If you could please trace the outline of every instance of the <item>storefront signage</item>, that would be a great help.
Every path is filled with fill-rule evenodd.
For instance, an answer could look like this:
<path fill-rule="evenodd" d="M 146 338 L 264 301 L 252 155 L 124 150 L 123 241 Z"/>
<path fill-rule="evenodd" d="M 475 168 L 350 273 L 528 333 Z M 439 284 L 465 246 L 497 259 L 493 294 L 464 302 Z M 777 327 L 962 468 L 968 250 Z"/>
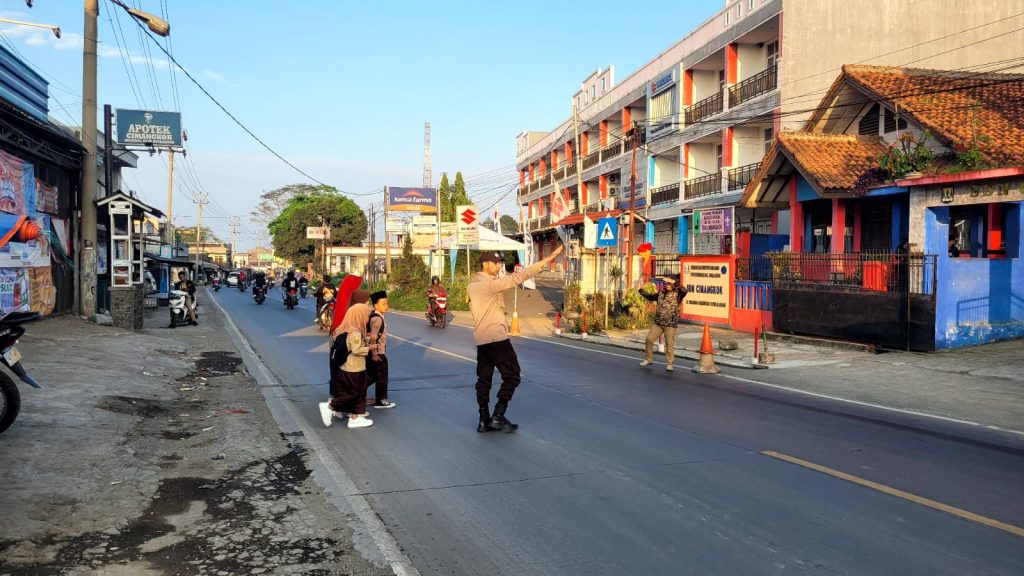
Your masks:
<path fill-rule="evenodd" d="M 330 227 L 307 227 L 306 232 L 306 238 L 314 240 L 322 240 L 330 238 Z"/>
<path fill-rule="evenodd" d="M 479 244 L 479 226 L 478 217 L 479 209 L 474 205 L 465 205 L 456 207 L 457 232 L 458 242 L 461 245 L 472 245 Z"/>
<path fill-rule="evenodd" d="M 175 112 L 116 109 L 117 141 L 124 146 L 138 146 L 148 148 L 181 148 L 183 144 L 181 118 L 181 113 Z"/>
<path fill-rule="evenodd" d="M 728 208 L 701 210 L 695 212 L 694 223 L 695 233 L 702 234 L 731 234 L 733 231 L 733 207 Z"/>
<path fill-rule="evenodd" d="M 649 86 L 649 96 L 653 96 L 674 85 L 675 83 L 675 69 L 666 73 L 652 81 Z"/>
<path fill-rule="evenodd" d="M 954 198 L 954 187 L 950 186 L 948 187 L 943 187 L 941 190 L 941 201 L 944 203 L 948 203 L 953 202 Z"/>
<path fill-rule="evenodd" d="M 438 207 L 437 196 L 437 190 L 434 188 L 423 188 L 387 187 L 388 210 L 396 211 L 436 212 Z"/>
<path fill-rule="evenodd" d="M 696 262 L 684 262 L 681 282 L 688 292 L 683 304 L 683 314 L 725 319 L 729 319 L 729 307 L 731 299 L 731 277 L 730 270 L 731 262 L 727 260 L 716 261 L 711 260 Z"/>

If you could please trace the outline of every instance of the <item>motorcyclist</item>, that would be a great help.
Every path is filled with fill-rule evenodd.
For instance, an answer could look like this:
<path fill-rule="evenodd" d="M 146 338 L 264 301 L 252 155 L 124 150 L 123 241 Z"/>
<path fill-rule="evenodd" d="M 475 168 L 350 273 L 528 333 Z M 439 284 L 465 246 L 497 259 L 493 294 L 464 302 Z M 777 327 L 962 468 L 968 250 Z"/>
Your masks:
<path fill-rule="evenodd" d="M 175 284 L 175 289 L 182 291 L 187 293 L 186 302 L 186 308 L 188 312 L 189 319 L 189 323 L 198 326 L 195 310 L 195 296 L 196 288 L 194 283 L 187 278 L 186 272 L 182 271 L 178 275 L 179 281 Z"/>
<path fill-rule="evenodd" d="M 253 293 L 255 296 L 257 287 L 266 290 L 267 280 L 266 275 L 262 272 L 256 272 L 253 282 Z"/>
<path fill-rule="evenodd" d="M 300 291 L 304 297 L 308 290 L 309 281 L 304 273 L 299 277 L 298 284 L 299 282 Z"/>
<path fill-rule="evenodd" d="M 299 280 L 295 277 L 295 273 L 293 270 L 289 270 L 286 276 L 281 285 L 282 289 L 287 297 L 289 291 L 294 290 L 297 292 L 299 285 Z"/>
<path fill-rule="evenodd" d="M 428 319 L 432 319 L 434 312 L 435 302 L 435 298 L 440 295 L 444 295 L 446 293 L 442 285 L 441 285 L 439 276 L 436 275 L 431 278 L 431 283 L 427 290 L 428 306 L 427 313 Z"/>
<path fill-rule="evenodd" d="M 243 270 L 239 272 L 238 277 L 238 281 L 242 286 L 246 286 L 247 278 L 246 272 Z"/>

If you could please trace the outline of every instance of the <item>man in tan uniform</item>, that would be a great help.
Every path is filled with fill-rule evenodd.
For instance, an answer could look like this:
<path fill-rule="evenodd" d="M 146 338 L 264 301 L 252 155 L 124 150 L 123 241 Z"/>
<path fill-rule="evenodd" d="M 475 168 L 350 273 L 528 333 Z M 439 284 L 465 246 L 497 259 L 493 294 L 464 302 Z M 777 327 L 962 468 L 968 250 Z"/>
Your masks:
<path fill-rule="evenodd" d="M 477 431 L 484 432 L 495 430 L 514 432 L 519 426 L 508 421 L 505 416 L 506 409 L 520 381 L 520 368 L 516 354 L 510 342 L 502 292 L 511 289 L 537 274 L 560 254 L 563 248 L 559 247 L 546 258 L 515 273 L 499 277 L 499 272 L 504 268 L 504 258 L 500 252 L 485 252 L 480 259 L 482 269 L 472 278 L 467 290 L 474 322 L 474 340 L 477 347 L 477 378 L 476 389 L 480 420 Z M 490 392 L 495 368 L 501 373 L 502 381 L 493 415 L 489 411 Z"/>

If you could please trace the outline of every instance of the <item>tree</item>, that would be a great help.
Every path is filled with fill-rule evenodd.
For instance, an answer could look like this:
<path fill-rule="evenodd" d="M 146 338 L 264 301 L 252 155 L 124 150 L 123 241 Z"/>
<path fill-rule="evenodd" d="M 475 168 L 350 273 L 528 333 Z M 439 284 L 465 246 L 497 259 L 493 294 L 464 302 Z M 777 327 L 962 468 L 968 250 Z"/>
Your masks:
<path fill-rule="evenodd" d="M 179 227 L 174 230 L 175 234 L 175 238 L 177 242 L 189 244 L 196 242 L 196 233 L 197 227 Z M 217 236 L 210 228 L 203 226 L 201 239 L 204 244 L 209 243 L 218 243 L 222 241 Z"/>
<path fill-rule="evenodd" d="M 509 234 L 515 234 L 519 232 L 519 226 L 515 219 L 508 215 L 502 215 L 499 220 L 500 229 L 502 234 L 508 235 Z"/>
<path fill-rule="evenodd" d="M 318 193 L 338 193 L 334 187 L 309 184 L 290 184 L 262 194 L 259 203 L 251 212 L 252 220 L 268 225 L 278 217 L 288 204 L 291 199 L 297 196 L 306 196 Z"/>
<path fill-rule="evenodd" d="M 353 201 L 331 188 L 315 187 L 319 189 L 310 194 L 296 195 L 290 198 L 278 216 L 268 225 L 276 255 L 301 265 L 312 261 L 319 269 L 323 264 L 317 256 L 317 247 L 320 241 L 306 239 L 306 228 L 312 226 L 329 226 L 331 237 L 327 245 L 339 245 L 358 246 L 366 236 L 367 218 L 361 209 Z"/>
<path fill-rule="evenodd" d="M 451 193 L 452 191 L 447 174 L 448 173 L 444 172 L 441 179 L 440 185 L 438 190 L 439 200 L 441 207 L 441 218 L 443 222 L 455 222 L 455 208 L 451 200 Z"/>
<path fill-rule="evenodd" d="M 453 206 L 467 205 L 472 203 L 469 198 L 466 189 L 464 180 L 461 172 L 456 172 L 455 183 L 452 189 L 451 200 Z"/>

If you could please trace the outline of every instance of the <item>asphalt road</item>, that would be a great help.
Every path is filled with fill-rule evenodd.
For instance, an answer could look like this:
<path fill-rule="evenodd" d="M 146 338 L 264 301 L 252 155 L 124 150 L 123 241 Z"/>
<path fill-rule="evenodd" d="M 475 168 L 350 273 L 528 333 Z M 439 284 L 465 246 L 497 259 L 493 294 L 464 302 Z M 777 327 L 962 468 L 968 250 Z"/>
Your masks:
<path fill-rule="evenodd" d="M 514 339 L 525 377 L 507 415 L 521 426 L 518 434 L 476 433 L 474 347 L 467 327 L 429 328 L 423 319 L 390 313 L 391 400 L 399 404 L 394 410 L 374 412 L 374 427 L 350 431 L 338 422 L 329 430 L 321 424 L 315 403 L 327 398 L 327 337 L 313 326 L 313 299 L 301 300 L 301 309 L 285 311 L 276 288 L 262 307 L 234 289 L 208 294 L 225 308 L 421 574 L 928 574 L 1019 574 L 1024 561 L 1024 452 L 956 438 L 956 430 L 925 432 L 832 411 L 827 404 L 810 407 L 722 378 L 638 366 L 639 356 L 626 351 L 529 339 Z"/>

